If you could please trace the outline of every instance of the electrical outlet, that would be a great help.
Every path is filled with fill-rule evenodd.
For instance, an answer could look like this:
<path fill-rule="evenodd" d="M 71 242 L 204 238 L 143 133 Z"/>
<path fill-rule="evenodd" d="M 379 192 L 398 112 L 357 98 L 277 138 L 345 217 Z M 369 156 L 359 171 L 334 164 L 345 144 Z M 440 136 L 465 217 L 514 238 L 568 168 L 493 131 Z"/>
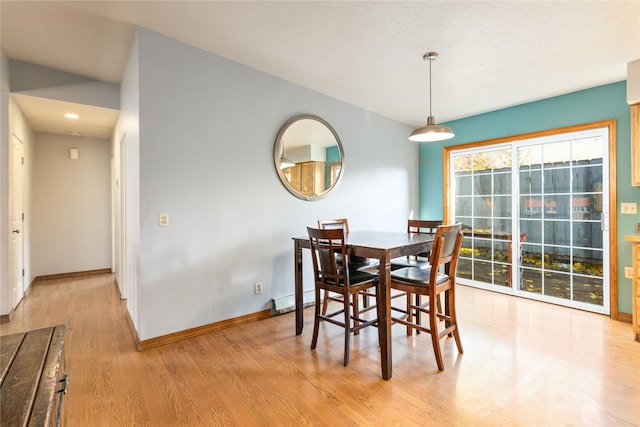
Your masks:
<path fill-rule="evenodd" d="M 633 279 L 633 268 L 631 267 L 624 267 L 624 272 L 625 278 L 629 279 Z"/>
<path fill-rule="evenodd" d="M 163 213 L 162 214 L 158 214 L 158 226 L 163 227 L 168 227 L 169 225 L 169 214 Z"/>
<path fill-rule="evenodd" d="M 262 283 L 260 282 L 256 282 L 254 285 L 254 293 L 257 294 L 261 294 L 262 292 Z"/>
<path fill-rule="evenodd" d="M 637 214 L 638 212 L 638 203 L 634 202 L 622 202 L 621 205 L 621 214 Z"/>
<path fill-rule="evenodd" d="M 160 213 L 158 217 L 158 225 L 161 227 L 168 227 L 169 225 L 169 214 L 167 213 Z"/>

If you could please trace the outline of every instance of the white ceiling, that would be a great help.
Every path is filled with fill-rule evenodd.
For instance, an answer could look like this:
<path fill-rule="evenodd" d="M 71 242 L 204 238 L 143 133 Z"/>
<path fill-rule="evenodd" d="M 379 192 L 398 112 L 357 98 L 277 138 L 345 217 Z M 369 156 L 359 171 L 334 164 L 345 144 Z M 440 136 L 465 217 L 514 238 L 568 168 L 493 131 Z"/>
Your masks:
<path fill-rule="evenodd" d="M 429 111 L 428 90 L 428 64 L 421 59 L 426 51 L 437 51 L 441 57 L 433 63 L 433 112 L 438 123 L 626 79 L 626 63 L 640 58 L 640 1 L 193 1 L 0 1 L 2 48 L 9 58 L 32 63 L 111 83 L 120 83 L 134 28 L 138 25 L 414 127 L 424 126 Z M 35 130 L 49 131 L 51 119 L 38 119 L 46 108 L 33 106 L 37 99 L 21 100 L 19 104 Z M 92 127 L 104 127 L 104 122 Z"/>

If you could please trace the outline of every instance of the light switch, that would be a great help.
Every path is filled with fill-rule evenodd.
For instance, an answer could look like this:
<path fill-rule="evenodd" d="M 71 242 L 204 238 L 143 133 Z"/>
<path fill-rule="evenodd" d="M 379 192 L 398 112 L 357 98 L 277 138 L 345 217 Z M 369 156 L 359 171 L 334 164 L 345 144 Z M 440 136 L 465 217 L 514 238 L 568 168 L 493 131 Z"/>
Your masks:
<path fill-rule="evenodd" d="M 169 214 L 167 213 L 160 213 L 158 219 L 158 225 L 161 227 L 168 227 L 169 225 Z"/>

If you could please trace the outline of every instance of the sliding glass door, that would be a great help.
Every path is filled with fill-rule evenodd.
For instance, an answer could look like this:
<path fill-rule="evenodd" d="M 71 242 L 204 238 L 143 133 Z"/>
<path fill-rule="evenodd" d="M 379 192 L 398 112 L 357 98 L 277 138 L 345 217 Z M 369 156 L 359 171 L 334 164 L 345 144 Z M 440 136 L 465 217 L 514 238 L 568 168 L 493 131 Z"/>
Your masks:
<path fill-rule="evenodd" d="M 453 149 L 449 158 L 451 220 L 462 223 L 465 236 L 458 268 L 459 282 L 471 285 L 602 313 L 609 313 L 608 248 L 607 210 L 608 202 L 608 127 L 560 134 L 474 148 Z"/>

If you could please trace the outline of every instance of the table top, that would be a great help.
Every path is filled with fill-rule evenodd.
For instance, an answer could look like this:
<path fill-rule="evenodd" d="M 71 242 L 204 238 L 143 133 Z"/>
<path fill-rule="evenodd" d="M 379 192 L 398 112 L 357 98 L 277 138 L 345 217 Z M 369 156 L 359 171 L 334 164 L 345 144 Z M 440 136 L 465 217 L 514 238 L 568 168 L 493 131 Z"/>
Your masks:
<path fill-rule="evenodd" d="M 365 247 L 377 249 L 385 249 L 387 250 L 402 247 L 413 244 L 430 243 L 435 239 L 433 234 L 380 231 L 372 231 L 366 230 L 364 231 L 352 231 L 346 234 L 346 246 L 352 246 Z M 294 240 L 308 241 L 308 236 L 301 236 L 299 237 L 294 237 Z"/>

